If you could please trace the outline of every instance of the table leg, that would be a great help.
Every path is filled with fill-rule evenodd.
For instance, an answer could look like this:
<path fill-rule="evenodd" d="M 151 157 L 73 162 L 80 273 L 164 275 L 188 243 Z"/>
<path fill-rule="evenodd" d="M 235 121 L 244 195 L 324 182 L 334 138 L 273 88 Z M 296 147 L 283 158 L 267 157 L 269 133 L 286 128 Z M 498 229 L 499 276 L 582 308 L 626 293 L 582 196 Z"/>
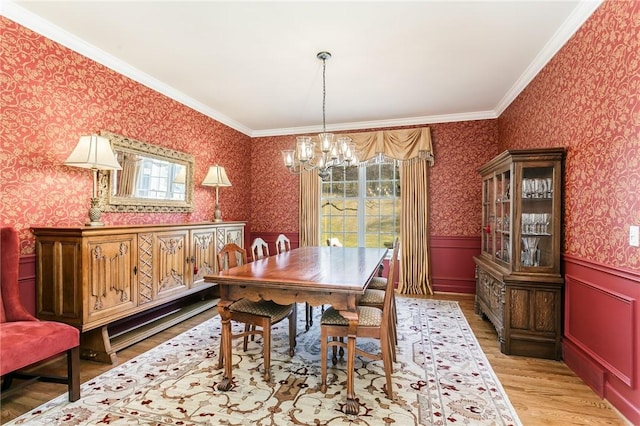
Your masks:
<path fill-rule="evenodd" d="M 345 414 L 357 415 L 359 410 L 359 405 L 356 399 L 354 384 L 355 351 L 358 320 L 359 320 L 357 311 L 340 311 L 342 316 L 349 320 L 347 346 L 347 399 L 345 407 Z"/>
<path fill-rule="evenodd" d="M 222 381 L 218 386 L 218 390 L 223 391 L 229 391 L 232 387 L 232 353 L 231 324 L 229 306 L 234 302 L 228 301 L 220 301 L 218 304 L 218 309 L 221 319 L 221 340 L 220 355 L 223 359 L 224 363 L 224 375 Z"/>

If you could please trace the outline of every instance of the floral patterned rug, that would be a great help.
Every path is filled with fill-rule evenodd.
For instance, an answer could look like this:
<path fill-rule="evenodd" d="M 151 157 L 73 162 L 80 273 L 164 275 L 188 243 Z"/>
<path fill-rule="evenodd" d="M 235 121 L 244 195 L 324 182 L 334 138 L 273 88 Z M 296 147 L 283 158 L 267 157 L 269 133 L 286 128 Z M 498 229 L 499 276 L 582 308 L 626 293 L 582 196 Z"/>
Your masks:
<path fill-rule="evenodd" d="M 344 359 L 329 368 L 327 393 L 319 392 L 320 368 L 318 317 L 308 332 L 299 332 L 295 357 L 289 358 L 286 320 L 275 326 L 272 337 L 272 381 L 266 384 L 262 377 L 261 339 L 250 343 L 247 353 L 243 352 L 241 339 L 234 340 L 234 388 L 227 392 L 217 391 L 216 386 L 221 380 L 222 370 L 216 369 L 221 319 L 217 316 L 82 385 L 82 399 L 69 404 L 66 393 L 7 424 L 52 425 L 321 425 L 349 424 L 354 425 L 521 425 L 519 419 L 456 302 L 398 297 L 398 354 L 393 377 L 394 401 L 388 400 L 383 390 L 384 374 L 381 361 L 373 362 L 356 356 L 355 385 L 361 411 L 357 416 L 344 414 L 346 373 Z M 359 340 L 358 345 L 371 349 L 378 341 Z M 304 330 L 304 315 L 299 315 L 298 330 Z M 304 305 L 299 305 L 299 312 L 304 312 Z M 321 309 L 313 309 L 317 316 Z"/>

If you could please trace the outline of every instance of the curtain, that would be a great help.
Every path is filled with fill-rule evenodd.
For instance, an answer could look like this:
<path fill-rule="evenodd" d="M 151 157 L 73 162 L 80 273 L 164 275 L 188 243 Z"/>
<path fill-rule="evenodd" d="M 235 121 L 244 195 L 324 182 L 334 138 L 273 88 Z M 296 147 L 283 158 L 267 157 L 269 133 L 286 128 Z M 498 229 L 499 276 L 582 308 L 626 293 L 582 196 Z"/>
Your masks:
<path fill-rule="evenodd" d="M 430 278 L 430 259 L 428 251 L 429 241 L 428 176 L 428 159 L 416 157 L 400 163 L 401 203 L 400 262 L 398 291 L 402 294 L 433 294 Z"/>
<path fill-rule="evenodd" d="M 116 196 L 120 196 L 129 197 L 133 196 L 136 188 L 136 183 L 138 178 L 140 158 L 136 154 L 123 153 L 121 158 L 118 159 L 122 167 L 118 184 Z"/>
<path fill-rule="evenodd" d="M 320 191 L 321 181 L 317 173 L 313 172 L 305 172 L 300 174 L 299 197 L 299 226 L 300 230 L 299 237 L 299 246 L 319 246 L 319 237 L 320 197 Z"/>
<path fill-rule="evenodd" d="M 401 204 L 402 208 L 400 243 L 400 273 L 399 292 L 406 294 L 433 294 L 430 278 L 430 263 L 428 251 L 429 242 L 428 235 L 428 166 L 433 165 L 434 159 L 430 130 L 428 127 L 419 128 L 340 134 L 335 137 L 349 136 L 355 144 L 361 161 L 369 160 L 381 154 L 400 162 L 401 184 Z M 320 189 L 320 177 L 314 172 L 300 174 L 300 246 L 309 245 L 319 245 Z"/>

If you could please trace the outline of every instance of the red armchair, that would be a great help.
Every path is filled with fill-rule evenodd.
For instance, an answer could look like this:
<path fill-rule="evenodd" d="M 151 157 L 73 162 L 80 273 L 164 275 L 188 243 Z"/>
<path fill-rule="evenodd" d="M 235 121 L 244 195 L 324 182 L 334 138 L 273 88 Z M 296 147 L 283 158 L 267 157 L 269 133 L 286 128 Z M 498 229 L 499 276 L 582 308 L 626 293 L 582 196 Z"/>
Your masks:
<path fill-rule="evenodd" d="M 20 300 L 18 282 L 19 254 L 19 241 L 16 229 L 4 226 L 0 231 L 0 368 L 2 399 L 22 387 L 9 388 L 14 378 L 37 380 L 68 384 L 69 401 L 77 401 L 80 397 L 79 352 L 79 330 L 64 323 L 48 321 L 41 321 L 33 317 L 22 305 Z M 67 377 L 37 376 L 20 372 L 19 370 L 61 354 L 65 352 L 67 357 Z"/>

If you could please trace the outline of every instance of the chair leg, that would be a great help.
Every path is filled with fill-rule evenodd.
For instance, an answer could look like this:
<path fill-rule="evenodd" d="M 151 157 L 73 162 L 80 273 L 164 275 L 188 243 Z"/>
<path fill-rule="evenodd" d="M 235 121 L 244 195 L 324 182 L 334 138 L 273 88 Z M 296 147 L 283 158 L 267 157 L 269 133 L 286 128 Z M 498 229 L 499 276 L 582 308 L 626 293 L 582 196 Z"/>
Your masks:
<path fill-rule="evenodd" d="M 327 340 L 328 338 L 326 330 L 321 326 L 321 339 L 320 337 L 321 343 L 321 380 L 320 391 L 325 393 L 327 389 L 326 383 L 327 369 L 328 358 L 327 360 Z"/>
<path fill-rule="evenodd" d="M 392 382 L 391 377 L 393 368 L 393 364 L 392 360 L 393 356 L 391 350 L 393 335 L 392 337 L 388 331 L 382 333 L 380 341 L 383 363 L 383 367 L 385 372 L 386 380 L 386 392 L 389 399 L 393 400 L 393 393 Z"/>
<path fill-rule="evenodd" d="M 271 329 L 271 324 L 270 320 L 266 320 L 262 325 L 263 329 L 263 348 L 264 368 L 265 370 L 264 375 L 264 379 L 266 382 L 270 382 L 270 363 Z"/>
<path fill-rule="evenodd" d="M 243 351 L 245 351 L 246 352 L 248 348 L 248 343 L 249 335 L 245 335 L 243 339 Z M 251 324 L 247 323 L 245 323 L 245 325 L 244 329 L 245 333 L 250 331 L 252 328 Z"/>
<path fill-rule="evenodd" d="M 307 303 L 305 303 L 305 321 L 306 319 L 305 331 L 308 331 L 309 329 L 313 324 L 313 307 Z"/>
<path fill-rule="evenodd" d="M 77 401 L 80 397 L 80 351 L 79 346 L 77 346 L 67 351 L 67 369 L 68 391 L 68 397 L 70 402 Z"/>
<path fill-rule="evenodd" d="M 6 375 L 2 376 L 2 384 L 0 388 L 1 391 L 5 391 L 9 389 L 12 383 L 14 377 L 13 373 L 7 373 Z"/>

